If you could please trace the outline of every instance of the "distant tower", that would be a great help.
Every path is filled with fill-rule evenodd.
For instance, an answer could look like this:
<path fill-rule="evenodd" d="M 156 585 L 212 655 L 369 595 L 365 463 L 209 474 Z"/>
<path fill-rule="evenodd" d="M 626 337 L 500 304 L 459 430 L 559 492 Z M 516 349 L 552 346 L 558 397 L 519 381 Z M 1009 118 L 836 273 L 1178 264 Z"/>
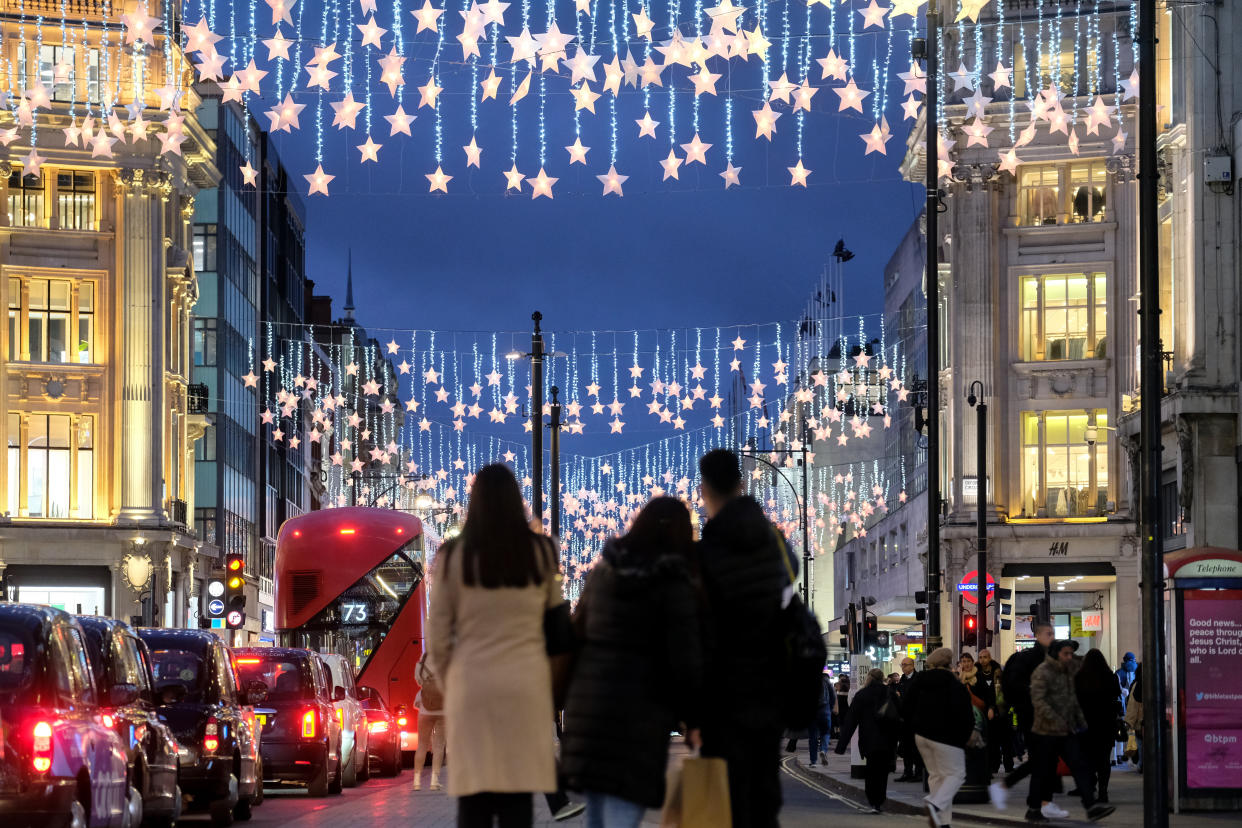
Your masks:
<path fill-rule="evenodd" d="M 354 314 L 355 308 L 353 296 L 352 271 L 352 249 L 351 247 L 348 254 L 347 277 L 347 289 L 344 307 L 345 321 L 354 322 Z"/>

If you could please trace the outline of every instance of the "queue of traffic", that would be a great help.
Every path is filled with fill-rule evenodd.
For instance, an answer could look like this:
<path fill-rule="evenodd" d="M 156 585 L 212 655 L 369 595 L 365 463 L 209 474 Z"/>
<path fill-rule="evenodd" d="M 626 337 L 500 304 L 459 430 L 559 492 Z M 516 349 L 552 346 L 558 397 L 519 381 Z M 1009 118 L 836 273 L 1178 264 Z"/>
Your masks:
<path fill-rule="evenodd" d="M 344 657 L 300 648 L 229 648 L 210 630 L 137 628 L 118 620 L 73 616 L 53 607 L 0 603 L 0 818 L 8 828 L 132 828 L 175 825 L 184 809 L 209 813 L 213 827 L 248 819 L 269 789 L 301 785 L 314 797 L 336 795 L 376 774 L 392 776 L 402 772 L 403 746 L 418 738 L 403 709 L 390 710 L 373 687 L 356 687 L 352 670 Z"/>

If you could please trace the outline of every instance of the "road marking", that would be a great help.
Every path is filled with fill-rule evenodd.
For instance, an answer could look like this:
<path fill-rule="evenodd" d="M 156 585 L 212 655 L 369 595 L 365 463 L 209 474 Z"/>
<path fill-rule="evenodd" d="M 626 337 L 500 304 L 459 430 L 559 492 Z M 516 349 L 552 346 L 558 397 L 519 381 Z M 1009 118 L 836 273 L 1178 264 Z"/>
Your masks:
<path fill-rule="evenodd" d="M 796 773 L 789 768 L 795 760 L 793 756 L 783 758 L 781 765 L 784 772 L 804 785 L 859 812 L 870 812 L 870 807 L 861 805 L 846 797 L 818 783 L 807 778 L 802 774 Z"/>

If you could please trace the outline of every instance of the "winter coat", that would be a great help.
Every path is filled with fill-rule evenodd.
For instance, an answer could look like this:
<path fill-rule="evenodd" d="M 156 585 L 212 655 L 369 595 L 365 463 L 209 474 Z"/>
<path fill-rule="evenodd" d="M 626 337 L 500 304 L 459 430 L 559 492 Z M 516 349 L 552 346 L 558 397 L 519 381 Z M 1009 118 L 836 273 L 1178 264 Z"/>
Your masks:
<path fill-rule="evenodd" d="M 1086 729 L 1086 721 L 1079 703 L 1075 687 L 1073 662 L 1065 664 L 1052 657 L 1048 657 L 1035 671 L 1031 680 L 1030 691 L 1033 710 L 1032 732 L 1039 735 L 1052 736 L 1063 736 L 1078 733 Z"/>
<path fill-rule="evenodd" d="M 460 797 L 482 792 L 515 793 L 556 791 L 555 736 L 551 667 L 547 654 L 543 621 L 546 610 L 563 602 L 561 576 L 549 566 L 540 584 L 521 587 L 488 588 L 463 584 L 461 549 L 441 551 L 436 560 L 437 571 L 428 620 L 427 638 L 430 668 L 440 678 L 445 696 L 446 755 L 452 757 L 448 764 L 448 794 Z"/>
<path fill-rule="evenodd" d="M 1106 743 L 1114 740 L 1118 729 L 1118 720 L 1123 711 L 1120 695 L 1120 686 L 1115 674 L 1108 674 L 1103 687 L 1093 687 L 1086 681 L 1084 672 L 1080 670 L 1075 677 L 1075 688 L 1077 698 L 1087 724 L 1089 734 L 1097 743 Z"/>
<path fill-rule="evenodd" d="M 1031 730 L 1034 715 L 1031 702 L 1030 684 L 1033 673 L 1043 663 L 1047 655 L 1046 649 L 1036 642 L 1031 648 L 1016 652 L 1006 661 L 1001 677 L 1004 696 L 1009 706 L 1016 714 L 1019 730 L 1024 733 Z"/>
<path fill-rule="evenodd" d="M 843 755 L 856 728 L 859 734 L 858 744 L 860 754 L 864 757 L 890 754 L 894 751 L 898 733 L 898 727 L 882 719 L 879 715 L 880 707 L 891 698 L 890 688 L 880 683 L 872 683 L 860 690 L 854 697 L 841 726 L 840 737 L 835 751 Z"/>
<path fill-rule="evenodd" d="M 781 726 L 778 702 L 784 643 L 779 620 L 783 593 L 791 584 L 786 550 L 757 502 L 749 496 L 740 496 L 726 503 L 718 513 L 704 525 L 698 547 L 703 588 L 707 604 L 706 659 L 705 728 L 729 729 L 739 725 L 749 729 Z"/>
<path fill-rule="evenodd" d="M 666 556 L 644 563 L 614 539 L 604 547 L 602 559 L 590 573 L 573 619 L 582 636 L 566 701 L 561 767 L 570 789 L 609 794 L 653 809 L 663 803 L 670 732 L 681 722 L 696 728 L 702 685 L 702 659 L 696 598 L 685 561 Z"/>
<path fill-rule="evenodd" d="M 929 669 L 917 674 L 907 687 L 903 695 L 902 710 L 903 716 L 915 734 L 933 741 L 958 747 L 964 747 L 970 738 L 975 723 L 970 694 L 953 673 L 944 669 Z"/>

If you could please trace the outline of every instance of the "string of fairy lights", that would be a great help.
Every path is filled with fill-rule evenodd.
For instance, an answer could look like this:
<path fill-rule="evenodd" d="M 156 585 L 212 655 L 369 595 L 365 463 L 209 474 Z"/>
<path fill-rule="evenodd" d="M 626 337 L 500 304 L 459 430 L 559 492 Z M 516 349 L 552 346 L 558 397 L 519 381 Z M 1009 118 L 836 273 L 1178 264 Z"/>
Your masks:
<path fill-rule="evenodd" d="M 436 174 L 427 176 L 430 190 L 447 193 L 466 165 L 486 169 L 493 134 L 486 127 L 507 107 L 510 167 L 531 166 L 505 187 L 551 197 L 558 178 L 542 174 L 578 163 L 598 167 L 606 153 L 589 154 L 596 136 L 608 143 L 604 194 L 624 195 L 618 163 L 635 164 L 625 146 L 650 136 L 667 149 L 662 182 L 696 162 L 726 170 L 724 188 L 741 183 L 734 115 L 739 104 L 755 115 L 757 140 L 792 160 L 790 186 L 807 186 L 814 172 L 801 162 L 835 117 L 859 121 L 865 152 L 886 154 L 893 124 L 917 119 L 919 90 L 910 95 L 900 115 L 890 110 L 893 86 L 921 24 L 919 0 L 825 2 L 790 0 L 749 6 L 688 0 L 630 4 L 627 0 L 522 0 L 518 10 L 499 0 L 422 0 L 422 7 L 396 0 L 383 9 L 373 0 L 263 0 L 271 15 L 260 14 L 260 0 L 194 0 L 135 6 L 116 20 L 107 4 L 90 20 L 66 2 L 56 11 L 17 0 L 18 61 L 5 63 L 8 114 L 16 125 L 2 132 L 4 145 L 31 148 L 22 161 L 26 173 L 38 173 L 41 142 L 89 142 L 93 156 L 111 157 L 115 141 L 135 143 L 163 130 L 161 151 L 180 154 L 183 94 L 196 78 L 220 82 L 224 97 L 268 118 L 271 130 L 304 135 L 314 143 L 315 174 L 306 175 L 309 193 L 326 195 L 345 164 L 379 162 L 379 147 L 429 129 Z M 938 93 L 949 159 L 976 146 L 1004 156 L 1034 141 L 1038 126 L 1076 153 L 1089 136 L 1100 146 L 1111 133 L 1113 154 L 1131 151 L 1124 128 L 1135 89 L 1135 1 L 1076 0 L 1073 4 L 1040 0 L 1018 12 L 992 0 L 959 0 L 950 25 L 936 46 L 942 57 Z M 360 160 L 324 155 L 332 129 L 353 130 L 367 143 Z M 443 142 L 467 123 L 472 141 L 464 159 Z M 569 128 L 575 145 L 566 162 L 557 139 Z M 48 84 L 58 103 L 67 103 L 67 127 L 53 109 Z M 407 80 L 420 91 L 405 110 Z M 537 182 L 526 149 L 531 145 L 541 173 Z M 365 117 L 341 117 L 343 103 Z M 792 131 L 777 121 L 791 113 Z M 180 45 L 164 34 L 179 30 Z"/>
<path fill-rule="evenodd" d="M 606 539 L 652 496 L 671 493 L 695 505 L 698 456 L 721 446 L 760 451 L 779 471 L 749 460 L 748 486 L 789 534 L 795 536 L 801 514 L 799 475 L 807 468 L 815 553 L 845 533 L 866 533 L 867 518 L 906 496 L 902 459 L 888 451 L 896 411 L 910 403 L 902 349 L 876 317 L 859 317 L 857 333 L 835 336 L 826 324 L 782 323 L 664 330 L 546 332 L 545 402 L 557 386 L 562 410 L 563 537 L 571 580 L 581 578 Z M 292 451 L 317 452 L 326 506 L 368 503 L 418 509 L 419 502 L 438 505 L 426 515 L 444 528 L 464 515 L 472 473 L 489 462 L 509 463 L 530 495 L 531 370 L 523 350 L 530 333 L 415 330 L 367 332 L 352 326 L 321 327 L 270 323 L 243 383 L 255 391 L 255 413 L 268 437 Z M 804 445 L 808 453 L 805 468 L 798 463 Z"/>

